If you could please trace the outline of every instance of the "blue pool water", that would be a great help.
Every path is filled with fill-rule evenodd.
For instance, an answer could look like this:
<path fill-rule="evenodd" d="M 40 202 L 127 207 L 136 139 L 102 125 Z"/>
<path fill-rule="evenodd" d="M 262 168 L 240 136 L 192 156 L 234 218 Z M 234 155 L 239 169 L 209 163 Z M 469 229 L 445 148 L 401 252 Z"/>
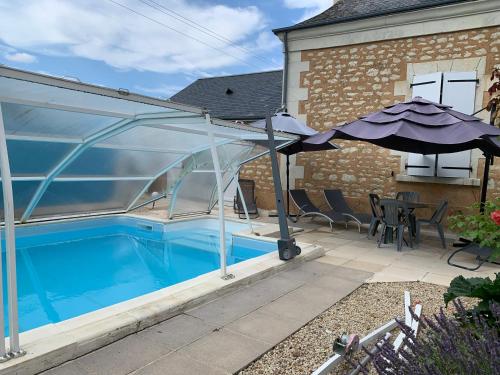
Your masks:
<path fill-rule="evenodd" d="M 129 217 L 114 217 L 54 224 L 45 224 L 18 228 L 16 232 L 20 330 L 25 331 L 47 324 L 61 321 L 179 283 L 219 268 L 219 238 L 216 220 L 210 219 L 194 220 L 164 225 L 158 222 L 141 220 Z M 238 223 L 229 223 L 227 227 L 227 263 L 230 265 L 277 250 L 275 243 L 232 237 L 231 232 L 246 228 Z M 5 269 L 5 253 L 2 261 Z"/>

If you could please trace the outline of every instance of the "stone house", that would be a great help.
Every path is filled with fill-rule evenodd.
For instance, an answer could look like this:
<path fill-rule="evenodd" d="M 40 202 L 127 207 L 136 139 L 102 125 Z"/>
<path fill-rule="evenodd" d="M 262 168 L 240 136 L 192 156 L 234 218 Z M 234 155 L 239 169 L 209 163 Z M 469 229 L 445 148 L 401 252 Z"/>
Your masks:
<path fill-rule="evenodd" d="M 462 112 L 475 113 L 488 103 L 489 76 L 494 64 L 500 64 L 500 0 L 336 0 L 328 10 L 312 18 L 292 26 L 273 30 L 283 42 L 284 60 L 284 102 L 288 111 L 317 130 L 322 131 L 394 103 L 419 95 L 435 101 L 453 105 Z M 481 178 L 484 166 L 484 157 L 479 150 L 454 154 L 423 156 L 392 151 L 361 142 L 341 141 L 342 150 L 300 154 L 292 158 L 291 186 L 298 188 L 305 188 L 318 205 L 323 203 L 322 190 L 326 188 L 341 188 L 356 210 L 368 211 L 368 193 L 375 192 L 382 196 L 394 196 L 397 191 L 419 191 L 423 201 L 432 202 L 448 198 L 452 210 L 479 201 Z M 264 158 L 245 167 L 242 174 L 256 180 L 259 206 L 264 209 L 272 209 L 274 205 L 270 169 Z M 500 160 L 496 160 L 491 170 L 488 197 L 500 197 Z M 489 112 L 481 111 L 476 115 L 489 121 Z"/>

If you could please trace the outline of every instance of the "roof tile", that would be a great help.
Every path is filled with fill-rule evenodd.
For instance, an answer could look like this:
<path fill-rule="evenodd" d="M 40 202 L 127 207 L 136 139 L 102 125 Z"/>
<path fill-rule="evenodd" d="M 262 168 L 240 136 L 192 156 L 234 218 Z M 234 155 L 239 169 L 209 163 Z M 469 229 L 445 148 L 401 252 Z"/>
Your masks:
<path fill-rule="evenodd" d="M 210 114 L 215 117 L 228 120 L 250 120 L 264 118 L 267 112 L 274 113 L 281 106 L 282 86 L 282 70 L 264 72 L 199 79 L 170 98 L 174 102 L 202 107 L 208 109 Z"/>
<path fill-rule="evenodd" d="M 476 0 L 382 0 L 338 0 L 334 5 L 323 12 L 313 17 L 292 26 L 273 30 L 276 33 L 283 31 L 305 28 L 329 24 L 349 22 L 359 19 L 368 18 L 422 9 Z"/>

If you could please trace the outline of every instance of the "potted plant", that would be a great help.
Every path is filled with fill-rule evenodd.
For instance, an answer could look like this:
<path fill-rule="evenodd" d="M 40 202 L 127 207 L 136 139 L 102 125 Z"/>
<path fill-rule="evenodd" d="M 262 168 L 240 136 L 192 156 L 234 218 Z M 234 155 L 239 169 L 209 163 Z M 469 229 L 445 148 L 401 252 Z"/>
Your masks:
<path fill-rule="evenodd" d="M 494 200 L 485 202 L 484 213 L 470 214 L 458 213 L 449 217 L 450 228 L 461 237 L 471 241 L 484 248 L 491 249 L 491 254 L 489 260 L 495 260 L 500 258 L 500 197 Z M 470 208 L 475 211 L 479 208 L 479 204 L 473 204 Z"/>

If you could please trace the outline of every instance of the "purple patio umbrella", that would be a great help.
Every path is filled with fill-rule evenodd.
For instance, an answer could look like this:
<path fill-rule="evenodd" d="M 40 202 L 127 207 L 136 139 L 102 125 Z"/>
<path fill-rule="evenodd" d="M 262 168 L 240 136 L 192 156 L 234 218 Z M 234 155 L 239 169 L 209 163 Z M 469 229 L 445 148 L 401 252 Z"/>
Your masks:
<path fill-rule="evenodd" d="M 487 155 L 500 156 L 500 142 L 498 138 L 500 134 L 500 129 L 485 123 L 476 117 L 452 110 L 452 107 L 432 102 L 416 96 L 411 101 L 399 103 L 385 108 L 381 111 L 369 114 L 354 121 L 311 137 L 303 142 L 306 144 L 317 145 L 334 138 L 340 139 L 366 141 L 379 146 L 400 151 L 424 154 L 435 154 L 450 153 L 479 148 Z M 487 172 L 489 168 L 485 168 L 485 177 L 483 181 L 482 204 L 485 197 L 485 191 L 488 179 Z"/>
<path fill-rule="evenodd" d="M 306 143 L 305 141 L 311 136 L 318 135 L 317 131 L 309 127 L 304 123 L 286 112 L 279 112 L 272 116 L 271 119 L 273 130 L 285 132 L 300 136 L 300 140 L 278 150 L 279 153 L 286 155 L 286 177 L 287 199 L 287 214 L 289 214 L 289 166 L 290 164 L 289 159 L 290 155 L 302 152 L 324 151 L 327 150 L 337 149 L 340 147 L 333 143 L 331 143 L 329 138 L 323 142 L 317 143 Z M 262 129 L 266 129 L 266 121 L 263 119 L 249 124 L 253 127 Z"/>

